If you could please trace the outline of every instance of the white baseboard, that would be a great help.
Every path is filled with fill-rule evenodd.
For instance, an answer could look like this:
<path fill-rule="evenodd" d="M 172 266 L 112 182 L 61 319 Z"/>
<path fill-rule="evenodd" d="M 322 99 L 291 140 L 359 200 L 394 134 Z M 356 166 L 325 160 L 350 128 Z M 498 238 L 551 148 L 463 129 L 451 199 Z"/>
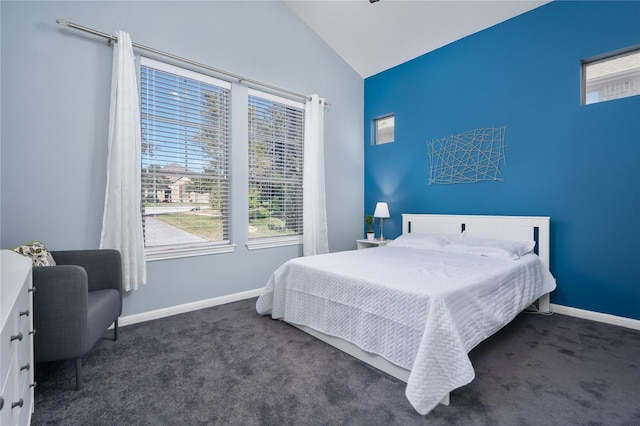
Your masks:
<path fill-rule="evenodd" d="M 118 322 L 119 326 L 125 326 L 147 321 L 158 319 L 184 313 L 237 301 L 259 296 L 262 294 L 263 288 L 242 292 L 233 294 L 179 305 L 169 307 L 151 311 L 120 317 Z"/>
<path fill-rule="evenodd" d="M 624 327 L 633 329 L 640 330 L 640 320 L 623 317 L 575 308 L 555 304 L 551 304 L 551 310 L 555 313 L 601 322 Z"/>

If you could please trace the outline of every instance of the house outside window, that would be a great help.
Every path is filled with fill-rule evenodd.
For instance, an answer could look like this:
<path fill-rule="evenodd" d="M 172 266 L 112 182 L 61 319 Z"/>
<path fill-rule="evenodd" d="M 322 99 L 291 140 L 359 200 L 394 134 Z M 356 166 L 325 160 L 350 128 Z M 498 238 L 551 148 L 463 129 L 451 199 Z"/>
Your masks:
<path fill-rule="evenodd" d="M 393 113 L 389 115 L 385 116 L 374 120 L 374 131 L 375 137 L 374 144 L 377 145 L 389 143 L 394 142 L 395 136 L 394 137 L 395 129 L 395 117 Z"/>
<path fill-rule="evenodd" d="M 178 67 L 143 57 L 141 61 L 142 191 L 141 202 L 146 253 L 149 260 L 231 251 L 234 247 L 230 245 L 229 182 L 229 172 L 230 83 Z"/>
<path fill-rule="evenodd" d="M 601 59 L 594 61 L 588 61 L 583 63 L 583 104 L 587 105 L 631 96 L 640 95 L 640 48 L 635 50 Z"/>

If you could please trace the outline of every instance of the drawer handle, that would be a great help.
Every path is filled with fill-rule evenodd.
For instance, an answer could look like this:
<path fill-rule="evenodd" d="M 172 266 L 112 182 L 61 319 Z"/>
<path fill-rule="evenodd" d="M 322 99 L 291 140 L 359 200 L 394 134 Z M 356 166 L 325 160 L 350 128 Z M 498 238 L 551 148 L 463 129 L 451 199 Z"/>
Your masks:
<path fill-rule="evenodd" d="M 2 397 L 0 397 L 0 409 L 1 411 L 4 405 L 4 398 Z"/>
<path fill-rule="evenodd" d="M 30 364 L 29 363 L 25 364 L 26 365 L 20 367 L 20 371 L 27 370 L 27 372 L 30 368 Z"/>
<path fill-rule="evenodd" d="M 37 386 L 37 382 L 33 382 L 33 383 L 29 385 L 31 389 L 32 388 L 35 388 Z"/>
<path fill-rule="evenodd" d="M 26 316 L 28 317 L 30 313 L 28 309 L 24 311 L 21 311 L 19 314 L 19 316 Z"/>
<path fill-rule="evenodd" d="M 22 333 L 18 333 L 18 335 L 15 335 L 10 337 L 10 341 L 12 341 L 16 340 L 21 341 L 23 337 Z"/>
<path fill-rule="evenodd" d="M 36 334 L 36 330 L 35 329 L 31 331 L 29 331 L 30 336 L 31 335 L 35 335 Z"/>
<path fill-rule="evenodd" d="M 11 407 L 12 409 L 16 407 L 22 407 L 24 403 L 23 399 L 21 398 L 20 400 L 11 404 Z"/>
<path fill-rule="evenodd" d="M 35 293 L 36 289 L 35 287 L 32 287 L 27 290 L 30 292 Z"/>

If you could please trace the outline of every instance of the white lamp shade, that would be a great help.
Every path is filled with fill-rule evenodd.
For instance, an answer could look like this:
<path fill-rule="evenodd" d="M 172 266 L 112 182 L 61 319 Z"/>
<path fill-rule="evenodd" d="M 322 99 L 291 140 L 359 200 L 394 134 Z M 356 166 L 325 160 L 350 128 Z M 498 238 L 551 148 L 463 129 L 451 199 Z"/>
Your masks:
<path fill-rule="evenodd" d="M 390 218 L 389 210 L 388 208 L 388 204 L 385 202 L 378 202 L 375 209 L 374 213 L 374 217 L 379 218 Z"/>

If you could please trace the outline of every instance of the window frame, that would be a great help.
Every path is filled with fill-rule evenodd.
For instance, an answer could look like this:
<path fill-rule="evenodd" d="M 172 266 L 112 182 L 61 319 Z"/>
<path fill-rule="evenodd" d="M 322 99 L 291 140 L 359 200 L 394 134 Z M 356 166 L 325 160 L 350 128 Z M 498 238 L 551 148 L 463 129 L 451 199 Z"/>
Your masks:
<path fill-rule="evenodd" d="M 634 93 L 623 96 L 618 96 L 607 99 L 592 101 L 588 102 L 587 81 L 587 67 L 604 63 L 608 61 L 612 61 L 628 55 L 635 54 L 640 55 L 640 45 L 636 45 L 611 52 L 581 61 L 581 105 L 591 105 L 640 95 L 640 93 Z M 625 72 L 623 71 L 615 71 L 618 72 Z"/>
<path fill-rule="evenodd" d="M 251 98 L 254 97 L 270 102 L 277 103 L 298 110 L 300 121 L 300 127 L 296 129 L 299 133 L 300 138 L 299 145 L 297 152 L 302 162 L 302 169 L 300 173 L 298 196 L 300 205 L 297 215 L 297 227 L 299 230 L 295 235 L 286 235 L 255 237 L 247 236 L 246 248 L 250 250 L 261 249 L 294 245 L 299 245 L 303 243 L 303 204 L 302 206 L 303 188 L 304 158 L 304 132 L 305 104 L 299 101 L 297 101 L 254 88 L 248 88 L 247 104 L 247 111 L 251 110 Z M 251 118 L 248 113 L 248 123 L 247 130 L 248 134 L 247 147 L 248 164 L 247 173 L 247 201 L 249 201 L 251 186 L 252 188 L 251 153 L 252 146 L 251 123 Z M 249 227 L 251 225 L 250 212 L 250 206 L 246 215 Z M 273 181 L 284 183 L 288 181 L 285 177 L 281 181 L 275 180 Z"/>
<path fill-rule="evenodd" d="M 147 246 L 145 237 L 145 253 L 148 261 L 162 260 L 220 253 L 227 253 L 235 250 L 235 246 L 231 241 L 231 225 L 232 221 L 231 208 L 231 135 L 232 126 L 231 107 L 231 97 L 232 83 L 227 81 L 205 74 L 142 56 L 140 60 L 141 122 L 141 129 L 145 130 L 145 121 L 149 119 L 148 115 L 144 113 L 143 85 L 142 77 L 143 67 L 152 69 L 158 72 L 176 75 L 182 78 L 215 86 L 226 91 L 223 103 L 226 107 L 223 112 L 223 132 L 225 132 L 224 167 L 225 175 L 222 180 L 225 197 L 222 203 L 223 219 L 223 239 L 216 241 L 194 242 L 186 242 L 153 246 Z M 144 213 L 146 199 L 144 182 L 145 174 L 141 171 L 142 190 L 140 196 L 141 208 Z M 186 135 L 186 126 L 198 127 L 190 123 L 184 116 L 182 123 Z M 144 167 L 146 156 L 141 152 L 141 162 Z M 180 118 L 172 116 L 168 119 L 178 122 Z M 213 178 L 219 181 L 219 175 L 212 174 Z M 204 91 L 199 90 L 197 94 L 202 95 Z M 197 145 L 189 144 L 190 149 Z M 197 100 L 203 99 L 201 95 Z M 154 117 L 159 118 L 158 113 Z"/>
<path fill-rule="evenodd" d="M 388 114 L 374 118 L 372 123 L 373 127 L 373 145 L 384 145 L 390 143 L 395 143 L 395 113 L 390 113 Z M 379 125 L 377 124 L 389 119 L 393 119 L 393 125 L 391 131 L 391 138 L 392 139 L 380 142 L 380 138 Z"/>

